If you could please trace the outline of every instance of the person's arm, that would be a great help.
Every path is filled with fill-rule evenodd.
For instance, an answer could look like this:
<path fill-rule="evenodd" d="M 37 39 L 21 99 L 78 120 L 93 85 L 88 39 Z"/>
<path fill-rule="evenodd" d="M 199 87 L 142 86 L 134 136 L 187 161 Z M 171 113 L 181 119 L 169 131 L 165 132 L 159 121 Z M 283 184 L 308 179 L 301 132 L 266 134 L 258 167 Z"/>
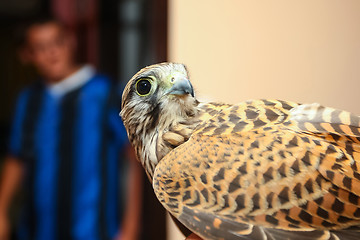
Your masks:
<path fill-rule="evenodd" d="M 22 179 L 24 170 L 22 169 L 24 168 L 22 162 L 18 159 L 14 157 L 8 156 L 4 162 L 1 179 L 0 184 L 0 239 L 3 240 L 9 239 L 9 235 L 10 229 L 8 218 L 8 209 Z"/>
<path fill-rule="evenodd" d="M 127 182 L 127 195 L 126 199 L 125 212 L 120 236 L 120 240 L 135 240 L 139 238 L 139 234 L 141 227 L 142 200 L 143 180 L 143 172 L 141 164 L 137 160 L 133 149 L 129 147 L 127 153 L 128 151 L 129 163 L 129 170 Z"/>

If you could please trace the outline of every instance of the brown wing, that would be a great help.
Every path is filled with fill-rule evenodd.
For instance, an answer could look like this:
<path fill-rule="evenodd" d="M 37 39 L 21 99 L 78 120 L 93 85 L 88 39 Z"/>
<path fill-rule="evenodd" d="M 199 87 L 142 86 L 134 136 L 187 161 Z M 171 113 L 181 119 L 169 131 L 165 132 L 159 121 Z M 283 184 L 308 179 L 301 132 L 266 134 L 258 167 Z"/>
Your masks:
<path fill-rule="evenodd" d="M 301 237 L 303 239 L 338 239 L 359 239 L 360 235 L 357 229 L 360 224 L 360 185 L 358 176 L 359 152 L 359 118 L 348 113 L 315 105 L 300 105 L 289 102 L 264 100 L 247 102 L 224 109 L 197 129 L 188 141 L 175 149 L 163 158 L 156 168 L 153 185 L 157 196 L 164 206 L 185 225 L 206 239 L 293 239 Z"/>

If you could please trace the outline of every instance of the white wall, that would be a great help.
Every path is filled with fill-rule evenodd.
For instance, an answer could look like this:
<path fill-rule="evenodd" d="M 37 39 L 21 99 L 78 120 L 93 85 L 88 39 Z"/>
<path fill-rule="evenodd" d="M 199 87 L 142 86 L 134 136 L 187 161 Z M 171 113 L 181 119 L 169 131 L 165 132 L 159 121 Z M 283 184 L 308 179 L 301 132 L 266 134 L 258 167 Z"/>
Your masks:
<path fill-rule="evenodd" d="M 261 1 L 231 0 L 170 0 L 169 19 L 169 53 L 171 61 L 186 63 L 190 71 L 192 81 L 195 86 L 199 96 L 227 102 L 239 102 L 247 99 L 262 98 L 272 98 L 305 102 L 318 102 L 326 105 L 344 109 L 360 114 L 359 99 L 360 81 L 360 1 L 356 0 L 341 1 L 327 0 L 283 0 Z"/>

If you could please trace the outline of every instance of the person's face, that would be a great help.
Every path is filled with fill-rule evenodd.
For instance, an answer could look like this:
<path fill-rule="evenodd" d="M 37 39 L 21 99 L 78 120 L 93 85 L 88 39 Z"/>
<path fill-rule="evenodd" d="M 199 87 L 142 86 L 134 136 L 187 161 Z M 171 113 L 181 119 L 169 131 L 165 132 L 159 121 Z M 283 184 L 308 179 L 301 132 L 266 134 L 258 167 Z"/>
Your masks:
<path fill-rule="evenodd" d="M 31 63 L 33 63 L 40 73 L 47 80 L 52 82 L 60 80 L 67 76 L 69 70 L 73 63 L 73 43 L 68 35 L 55 23 L 47 23 L 33 26 L 27 31 L 27 39 L 29 54 L 29 59 Z"/>

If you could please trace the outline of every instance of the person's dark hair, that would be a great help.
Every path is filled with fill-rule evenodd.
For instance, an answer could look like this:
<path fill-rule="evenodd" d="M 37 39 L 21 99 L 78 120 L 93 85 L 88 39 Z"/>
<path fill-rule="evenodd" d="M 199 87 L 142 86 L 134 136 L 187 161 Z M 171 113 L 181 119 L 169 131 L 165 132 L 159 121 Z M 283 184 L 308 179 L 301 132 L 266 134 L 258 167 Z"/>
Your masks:
<path fill-rule="evenodd" d="M 26 45 L 27 37 L 27 30 L 32 27 L 38 25 L 42 25 L 50 23 L 56 23 L 61 28 L 65 30 L 66 30 L 66 27 L 62 22 L 51 16 L 43 16 L 35 18 L 19 24 L 14 30 L 14 35 L 13 33 L 15 45 L 19 48 L 23 47 Z"/>

